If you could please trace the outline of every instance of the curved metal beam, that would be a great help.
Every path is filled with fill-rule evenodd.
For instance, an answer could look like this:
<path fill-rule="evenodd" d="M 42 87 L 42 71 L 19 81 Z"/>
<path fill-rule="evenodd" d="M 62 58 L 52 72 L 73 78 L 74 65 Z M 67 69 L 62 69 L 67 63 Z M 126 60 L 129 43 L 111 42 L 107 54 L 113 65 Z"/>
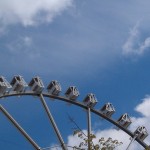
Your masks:
<path fill-rule="evenodd" d="M 118 123 L 117 121 L 113 120 L 113 119 L 108 117 L 103 114 L 98 110 L 96 110 L 92 108 L 91 107 L 91 112 L 92 112 L 97 115 L 103 118 L 116 126 L 125 132 L 130 136 L 133 138 L 134 136 L 134 134 L 129 130 L 125 128 L 119 124 Z M 82 103 L 78 101 L 72 101 L 69 99 L 65 97 L 53 95 L 48 93 L 49 92 L 42 92 L 42 94 L 44 97 L 48 97 L 53 99 L 57 99 L 63 101 L 73 104 L 82 108 L 88 110 L 88 107 L 86 106 Z M 40 97 L 40 94 L 36 92 L 30 91 L 26 91 L 18 93 L 14 91 L 10 91 L 12 92 L 5 93 L 5 94 L 0 96 L 0 98 L 8 97 L 12 96 L 25 95 L 29 95 L 36 96 Z M 138 138 L 134 139 L 141 145 L 145 148 L 149 146 L 143 141 L 142 141 Z"/>

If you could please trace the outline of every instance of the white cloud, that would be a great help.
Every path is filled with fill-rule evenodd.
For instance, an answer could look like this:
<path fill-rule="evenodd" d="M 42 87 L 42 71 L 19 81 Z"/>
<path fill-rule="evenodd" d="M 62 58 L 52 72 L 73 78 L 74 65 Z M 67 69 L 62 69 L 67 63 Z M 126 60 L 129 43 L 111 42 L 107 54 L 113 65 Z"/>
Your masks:
<path fill-rule="evenodd" d="M 35 25 L 44 22 L 51 22 L 54 17 L 59 14 L 65 9 L 70 6 L 71 6 L 72 2 L 72 0 L 12 0 L 11 2 L 8 0 L 4 0 L 6 1 L 0 1 L 0 20 L 1 24 L 6 25 L 12 24 L 19 23 L 23 24 L 24 26 L 31 25 Z"/>
<path fill-rule="evenodd" d="M 150 96 L 148 96 L 142 100 L 144 101 L 136 107 L 135 110 L 140 113 L 144 116 L 146 117 L 150 117 Z"/>
<path fill-rule="evenodd" d="M 136 106 L 135 110 L 143 115 L 142 117 L 132 117 L 132 123 L 129 129 L 133 132 L 135 131 L 138 126 L 145 126 L 149 134 L 150 132 L 150 128 L 149 124 L 150 116 L 150 96 L 146 96 L 139 105 Z M 93 131 L 97 138 L 94 142 L 95 142 L 102 137 L 104 137 L 106 139 L 110 137 L 114 140 L 116 139 L 117 140 L 120 142 L 123 142 L 123 145 L 119 146 L 118 149 L 121 150 L 119 149 L 125 150 L 129 144 L 130 142 L 130 137 L 125 133 L 121 130 L 118 130 L 110 128 L 110 129 L 101 130 L 97 131 Z M 80 142 L 78 137 L 70 135 L 68 138 L 68 145 L 73 145 L 71 146 L 78 145 L 79 145 Z M 144 149 L 136 142 L 135 142 L 131 145 L 131 149 L 138 150 Z M 145 141 L 149 146 L 150 142 L 150 137 L 148 136 L 145 140 Z M 86 132 L 85 129 L 84 132 Z"/>
<path fill-rule="evenodd" d="M 134 55 L 135 56 L 139 56 L 145 53 L 148 48 L 150 48 L 150 37 L 146 37 L 143 41 L 140 41 L 140 34 L 139 27 L 139 23 L 137 23 L 131 30 L 129 34 L 129 36 L 127 40 L 123 46 L 122 49 L 123 47 L 123 54 L 127 56 L 130 56 Z"/>

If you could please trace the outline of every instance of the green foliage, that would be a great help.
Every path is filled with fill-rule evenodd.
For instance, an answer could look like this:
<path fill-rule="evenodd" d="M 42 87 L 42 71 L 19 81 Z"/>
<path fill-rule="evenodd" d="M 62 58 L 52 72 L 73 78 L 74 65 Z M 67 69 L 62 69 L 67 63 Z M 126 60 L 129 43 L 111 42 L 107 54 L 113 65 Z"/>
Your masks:
<path fill-rule="evenodd" d="M 150 150 L 150 147 L 149 146 L 145 148 L 147 149 L 144 150 Z"/>
<path fill-rule="evenodd" d="M 74 149 L 76 150 L 80 149 L 78 150 L 83 150 L 87 149 L 92 150 L 114 150 L 114 149 L 122 144 L 124 143 L 117 141 L 119 140 L 113 140 L 110 136 L 108 139 L 104 139 L 104 137 L 101 137 L 98 141 L 98 143 L 94 144 L 93 141 L 93 139 L 96 139 L 96 136 L 94 134 L 90 134 L 90 137 L 86 136 L 83 132 L 79 130 L 75 130 L 73 134 L 74 136 L 77 135 L 77 137 L 81 139 L 81 141 L 79 145 L 80 146 L 75 146 Z M 90 148 L 88 148 L 88 143 L 90 143 Z M 145 149 L 148 150 L 150 149 Z"/>

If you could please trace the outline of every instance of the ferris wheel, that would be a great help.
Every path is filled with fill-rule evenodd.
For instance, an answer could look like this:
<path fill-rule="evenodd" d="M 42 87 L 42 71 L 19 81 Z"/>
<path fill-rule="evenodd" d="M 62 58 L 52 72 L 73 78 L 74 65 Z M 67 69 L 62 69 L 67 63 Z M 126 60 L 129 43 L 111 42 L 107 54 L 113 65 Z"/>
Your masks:
<path fill-rule="evenodd" d="M 94 94 L 90 93 L 84 98 L 82 102 L 78 100 L 77 99 L 80 93 L 79 93 L 78 89 L 74 86 L 70 86 L 65 93 L 65 97 L 60 95 L 61 90 L 61 86 L 59 82 L 55 80 L 51 81 L 45 90 L 44 85 L 40 77 L 37 76 L 32 78 L 30 82 L 27 84 L 23 77 L 19 75 L 16 75 L 16 77 L 15 75 L 10 83 L 2 76 L 0 76 L 0 99 L 7 97 L 24 96 L 35 96 L 41 100 L 39 101 L 41 101 L 48 118 L 55 132 L 60 144 L 61 149 L 65 150 L 69 149 L 67 144 L 66 145 L 58 127 L 47 103 L 45 99 L 46 97 L 50 98 L 55 99 L 66 102 L 70 104 L 76 105 L 76 106 L 84 109 L 87 113 L 87 122 L 88 130 L 87 128 L 88 133 L 87 137 L 90 138 L 91 132 L 91 113 L 92 113 L 106 120 L 117 127 L 118 128 L 122 130 L 131 137 L 131 141 L 126 149 L 126 150 L 130 149 L 131 144 L 135 141 L 137 141 L 144 148 L 150 148 L 150 146 L 145 143 L 144 140 L 148 135 L 146 128 L 144 126 L 140 126 L 133 132 L 131 132 L 128 128 L 132 122 L 130 116 L 126 113 L 121 116 L 118 120 L 114 120 L 111 116 L 115 113 L 115 109 L 114 106 L 110 103 L 106 103 L 100 110 L 94 109 L 94 108 L 98 101 L 97 100 Z M 33 149 L 38 150 L 44 150 L 47 148 L 44 148 L 40 147 L 22 127 L 12 116 L 4 107 L 1 103 L 0 105 L 0 110 L 3 115 L 12 123 L 25 138 L 33 147 Z M 86 149 L 90 150 L 90 142 L 88 142 L 88 148 Z"/>

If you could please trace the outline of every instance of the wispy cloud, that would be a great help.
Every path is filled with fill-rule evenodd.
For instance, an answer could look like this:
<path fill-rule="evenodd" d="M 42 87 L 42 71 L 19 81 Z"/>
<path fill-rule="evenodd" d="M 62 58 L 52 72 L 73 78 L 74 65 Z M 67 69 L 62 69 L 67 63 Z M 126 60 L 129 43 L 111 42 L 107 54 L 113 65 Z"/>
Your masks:
<path fill-rule="evenodd" d="M 20 0 L 14 0 L 10 2 L 9 0 L 4 0 L 6 1 L 0 1 L 0 18 L 1 24 L 6 25 L 20 23 L 25 26 L 31 25 L 35 25 L 39 24 L 43 22 L 51 22 L 55 16 L 61 13 L 61 12 L 72 4 L 72 0 L 37 0 L 39 1 L 32 0 L 28 0 L 24 1 Z"/>
<path fill-rule="evenodd" d="M 149 47 L 150 49 L 150 37 L 146 37 L 142 42 L 140 39 L 140 34 L 139 25 L 141 24 L 137 23 L 131 30 L 129 34 L 129 36 L 127 40 L 124 44 L 122 48 L 123 48 L 123 55 L 130 56 L 139 56 L 145 53 L 148 49 Z"/>
<path fill-rule="evenodd" d="M 33 45 L 34 45 L 33 39 L 31 37 L 27 36 L 21 36 L 19 37 L 13 41 L 7 44 L 6 47 L 7 47 L 10 54 L 15 56 L 22 55 L 25 57 L 26 57 L 27 60 L 35 59 L 39 58 L 40 54 L 39 52 L 35 50 Z"/>
<path fill-rule="evenodd" d="M 138 126 L 145 126 L 148 131 L 149 134 L 150 130 L 149 122 L 150 118 L 150 96 L 146 96 L 139 105 L 136 106 L 135 111 L 143 115 L 141 116 L 143 117 L 132 117 L 132 122 L 133 122 L 130 127 L 130 129 L 133 133 L 135 131 Z M 123 145 L 119 146 L 118 149 L 126 149 L 130 142 L 130 137 L 125 133 L 121 130 L 118 130 L 112 128 L 108 129 L 95 131 L 92 132 L 96 135 L 97 139 L 93 142 L 96 142 L 96 144 L 101 137 L 105 137 L 106 139 L 110 137 L 115 140 L 115 139 L 121 142 L 123 142 Z M 80 141 L 78 137 L 70 135 L 69 137 L 68 135 L 68 145 L 73 145 L 71 146 L 79 145 Z M 134 142 L 131 147 L 131 149 L 141 150 L 139 149 L 143 148 L 136 143 L 138 142 Z M 150 137 L 148 136 L 145 140 L 145 141 L 149 146 Z M 84 133 L 88 132 L 85 130 L 83 130 Z"/>
<path fill-rule="evenodd" d="M 32 38 L 28 36 L 23 36 L 25 37 L 20 37 L 11 42 L 12 43 L 7 44 L 7 46 L 10 51 L 11 52 L 18 53 L 20 50 L 25 51 L 25 49 L 30 47 L 32 44 Z"/>

